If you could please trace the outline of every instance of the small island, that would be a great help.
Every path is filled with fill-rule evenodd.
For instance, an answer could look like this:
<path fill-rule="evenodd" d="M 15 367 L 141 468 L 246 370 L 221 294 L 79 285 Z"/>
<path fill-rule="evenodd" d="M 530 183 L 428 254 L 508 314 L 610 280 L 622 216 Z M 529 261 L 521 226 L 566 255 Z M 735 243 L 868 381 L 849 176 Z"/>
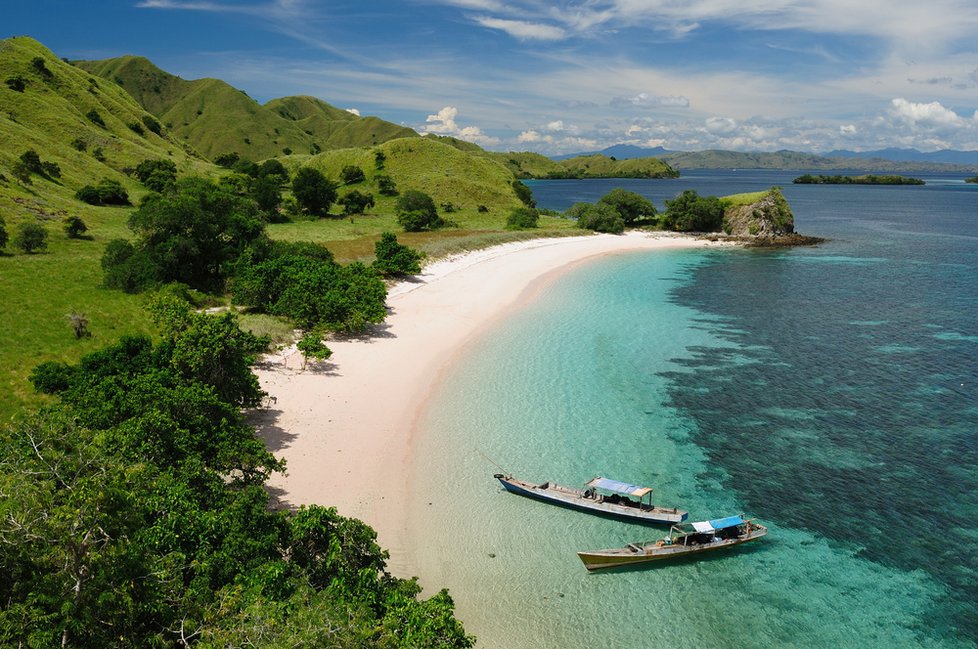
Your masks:
<path fill-rule="evenodd" d="M 967 183 L 978 183 L 978 176 L 974 176 L 976 177 L 969 178 L 964 181 Z"/>
<path fill-rule="evenodd" d="M 793 184 L 851 184 L 874 185 L 925 185 L 925 180 L 897 175 L 880 175 L 868 174 L 855 176 L 837 175 L 819 175 L 805 174 L 794 179 Z"/>

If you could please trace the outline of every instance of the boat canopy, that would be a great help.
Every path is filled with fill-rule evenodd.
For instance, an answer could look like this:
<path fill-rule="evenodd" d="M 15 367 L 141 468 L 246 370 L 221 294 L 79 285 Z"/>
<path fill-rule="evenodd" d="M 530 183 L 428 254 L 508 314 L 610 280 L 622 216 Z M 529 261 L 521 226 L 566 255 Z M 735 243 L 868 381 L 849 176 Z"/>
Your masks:
<path fill-rule="evenodd" d="M 601 477 L 595 477 L 585 485 L 589 487 L 598 488 L 639 498 L 641 498 L 652 492 L 652 488 L 638 486 L 614 480 Z"/>
<path fill-rule="evenodd" d="M 724 518 L 707 521 L 689 523 L 696 532 L 701 533 L 709 533 L 718 530 L 741 525 L 745 522 L 741 515 L 737 515 Z"/>

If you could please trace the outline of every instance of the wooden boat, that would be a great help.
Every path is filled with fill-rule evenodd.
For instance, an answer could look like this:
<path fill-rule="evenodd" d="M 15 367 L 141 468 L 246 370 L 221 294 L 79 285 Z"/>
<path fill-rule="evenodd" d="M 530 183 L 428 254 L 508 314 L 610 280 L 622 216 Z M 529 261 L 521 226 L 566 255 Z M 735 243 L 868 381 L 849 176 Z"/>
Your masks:
<path fill-rule="evenodd" d="M 578 552 L 578 555 L 588 570 L 635 565 L 658 560 L 688 556 L 710 551 L 727 548 L 761 538 L 767 534 L 766 527 L 740 515 L 708 521 L 684 523 L 672 526 L 668 537 L 655 542 L 643 543 L 632 543 L 622 548 Z"/>
<path fill-rule="evenodd" d="M 669 524 L 684 521 L 688 515 L 687 511 L 652 505 L 652 488 L 637 486 L 601 477 L 592 478 L 582 489 L 546 482 L 539 484 L 526 482 L 504 474 L 493 475 L 507 491 L 551 503 L 587 512 L 635 522 L 654 524 Z"/>

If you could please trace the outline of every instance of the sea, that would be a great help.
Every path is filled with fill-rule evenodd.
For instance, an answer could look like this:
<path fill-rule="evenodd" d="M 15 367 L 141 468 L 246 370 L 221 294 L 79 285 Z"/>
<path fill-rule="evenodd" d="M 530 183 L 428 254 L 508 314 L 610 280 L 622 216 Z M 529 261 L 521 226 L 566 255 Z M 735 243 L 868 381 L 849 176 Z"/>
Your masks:
<path fill-rule="evenodd" d="M 538 181 L 529 183 L 539 206 L 561 210 L 578 201 L 594 201 L 616 186 L 639 192 L 659 207 L 685 189 L 719 196 L 780 186 L 794 211 L 796 231 L 827 238 L 822 245 L 773 250 L 721 248 L 637 252 L 608 256 L 578 266 L 550 285 L 536 300 L 471 342 L 443 377 L 422 417 L 414 479 L 419 491 L 409 511 L 413 553 L 425 588 L 448 588 L 468 632 L 477 636 L 477 646 L 508 649 L 782 647 L 975 647 L 978 643 L 978 188 L 955 174 L 924 174 L 925 186 L 792 185 L 799 171 L 685 171 L 679 179 Z M 575 552 L 661 538 L 668 528 L 635 525 L 579 513 L 506 493 L 492 476 L 501 471 L 532 481 L 580 485 L 598 475 L 655 488 L 655 503 L 689 509 L 691 521 L 744 513 L 770 527 L 767 538 L 708 557 L 588 574 Z"/>

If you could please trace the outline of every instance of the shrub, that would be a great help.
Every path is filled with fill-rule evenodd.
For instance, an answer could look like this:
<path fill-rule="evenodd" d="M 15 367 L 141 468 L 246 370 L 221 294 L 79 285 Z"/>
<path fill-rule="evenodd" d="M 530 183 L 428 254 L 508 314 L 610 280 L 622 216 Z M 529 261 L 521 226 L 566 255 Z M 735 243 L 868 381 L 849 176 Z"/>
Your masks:
<path fill-rule="evenodd" d="M 7 244 L 9 239 L 9 235 L 6 229 L 6 224 L 3 218 L 0 216 L 0 249 L 4 248 Z"/>
<path fill-rule="evenodd" d="M 61 178 L 61 171 L 60 167 L 57 163 L 45 161 L 41 163 L 43 172 L 42 174 L 50 178 Z"/>
<path fill-rule="evenodd" d="M 86 113 L 86 117 L 92 122 L 98 126 L 104 128 L 106 127 L 105 123 L 103 119 L 97 110 L 93 108 Z"/>
<path fill-rule="evenodd" d="M 32 67 L 42 76 L 47 79 L 53 78 L 53 74 L 46 66 L 45 60 L 41 57 L 35 57 L 31 63 Z"/>
<path fill-rule="evenodd" d="M 102 147 L 97 147 L 93 150 L 92 154 L 95 159 L 101 162 L 104 162 L 106 158 L 103 151 Z"/>
<path fill-rule="evenodd" d="M 14 244 L 24 252 L 30 254 L 46 248 L 48 234 L 46 229 L 38 223 L 26 223 L 21 225 L 17 234 L 14 239 Z"/>
<path fill-rule="evenodd" d="M 132 131 L 141 136 L 145 136 L 145 131 L 142 124 L 139 122 L 132 122 L 127 125 Z"/>
<path fill-rule="evenodd" d="M 23 92 L 28 84 L 28 80 L 24 77 L 17 75 L 19 76 L 10 77 L 5 80 L 6 85 L 12 90 L 18 92 Z"/>
<path fill-rule="evenodd" d="M 379 174 L 375 177 L 378 187 L 378 191 L 381 195 L 388 196 L 395 196 L 399 194 L 394 181 L 390 176 Z"/>
<path fill-rule="evenodd" d="M 373 195 L 369 193 L 364 193 L 357 190 L 353 190 L 338 199 L 338 203 L 342 205 L 344 209 L 343 211 L 344 215 L 359 214 L 363 214 L 368 208 L 373 207 L 375 203 Z"/>
<path fill-rule="evenodd" d="M 87 142 L 81 138 L 77 138 L 71 142 L 71 146 L 77 150 L 83 152 L 87 150 Z"/>
<path fill-rule="evenodd" d="M 527 186 L 519 180 L 512 180 L 512 187 L 518 199 L 528 208 L 535 208 L 536 206 L 532 193 L 529 187 Z"/>
<path fill-rule="evenodd" d="M 371 267 L 384 276 L 400 276 L 420 273 L 421 269 L 421 261 L 425 254 L 413 249 L 398 242 L 395 234 L 388 232 L 381 234 L 381 239 L 375 243 L 375 252 L 376 258 Z"/>
<path fill-rule="evenodd" d="M 86 225 L 80 217 L 76 216 L 70 216 L 65 219 L 64 228 L 66 235 L 70 238 L 80 238 L 88 229 Z"/>
<path fill-rule="evenodd" d="M 230 169 L 237 163 L 240 158 L 239 154 L 234 152 L 221 154 L 214 158 L 214 162 L 219 166 Z"/>
<path fill-rule="evenodd" d="M 379 170 L 383 169 L 385 165 L 386 157 L 385 153 L 381 150 L 377 150 L 374 154 L 375 168 Z"/>
<path fill-rule="evenodd" d="M 578 227 L 599 232 L 618 234 L 624 231 L 624 220 L 612 206 L 602 203 L 595 204 L 583 203 L 576 203 L 567 210 L 566 215 L 577 220 Z"/>
<path fill-rule="evenodd" d="M 176 180 L 177 167 L 173 161 L 164 159 L 156 160 L 144 160 L 137 165 L 134 171 L 134 175 L 146 186 L 154 191 L 161 192 L 171 186 Z"/>
<path fill-rule="evenodd" d="M 162 135 L 162 127 L 159 121 L 150 115 L 147 114 L 142 117 L 142 122 L 148 130 L 158 135 Z"/>
<path fill-rule="evenodd" d="M 417 190 L 408 190 L 399 197 L 396 203 L 397 220 L 400 225 L 410 232 L 438 229 L 444 225 L 444 221 L 438 216 L 436 207 L 432 198 L 425 193 Z"/>
<path fill-rule="evenodd" d="M 634 192 L 619 188 L 615 188 L 600 198 L 598 203 L 604 203 L 614 207 L 624 221 L 625 225 L 629 226 L 641 221 L 649 220 L 657 214 L 656 208 L 648 199 Z"/>
<path fill-rule="evenodd" d="M 77 191 L 75 195 L 78 199 L 92 205 L 131 205 L 128 194 L 124 187 L 117 181 L 106 178 L 103 178 L 97 186 L 86 185 Z"/>
<path fill-rule="evenodd" d="M 44 171 L 42 163 L 38 153 L 34 149 L 30 149 L 21 154 L 20 159 L 26 169 L 33 173 L 43 175 Z"/>
<path fill-rule="evenodd" d="M 517 230 L 532 229 L 538 227 L 539 213 L 535 208 L 519 207 L 513 209 L 507 218 L 506 225 L 506 229 Z"/>
<path fill-rule="evenodd" d="M 342 168 L 340 175 L 341 179 L 344 184 L 353 184 L 362 182 L 366 179 L 364 172 L 359 167 L 352 165 L 347 165 Z"/>

